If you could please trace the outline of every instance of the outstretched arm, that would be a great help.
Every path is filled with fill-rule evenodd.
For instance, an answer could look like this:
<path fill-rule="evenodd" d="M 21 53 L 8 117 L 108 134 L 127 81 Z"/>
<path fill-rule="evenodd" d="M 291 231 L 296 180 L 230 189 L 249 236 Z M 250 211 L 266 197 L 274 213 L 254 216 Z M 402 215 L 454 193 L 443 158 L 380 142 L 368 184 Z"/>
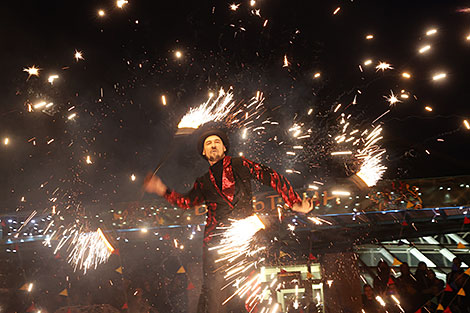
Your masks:
<path fill-rule="evenodd" d="M 302 200 L 298 194 L 294 190 L 288 180 L 282 175 L 270 168 L 266 166 L 249 160 L 245 158 L 242 158 L 243 166 L 249 169 L 252 178 L 258 180 L 263 184 L 272 188 L 281 196 L 286 204 L 296 212 L 306 213 L 310 212 L 313 207 L 311 200 L 307 199 Z"/>
<path fill-rule="evenodd" d="M 154 175 L 151 172 L 146 178 L 144 182 L 144 188 L 146 192 L 150 193 L 154 193 L 165 198 L 168 202 L 174 205 L 184 209 L 188 209 L 201 204 L 205 201 L 204 200 L 201 190 L 202 186 L 197 180 L 192 189 L 187 193 L 183 195 L 175 191 L 168 188 L 162 181 L 159 177 Z"/>

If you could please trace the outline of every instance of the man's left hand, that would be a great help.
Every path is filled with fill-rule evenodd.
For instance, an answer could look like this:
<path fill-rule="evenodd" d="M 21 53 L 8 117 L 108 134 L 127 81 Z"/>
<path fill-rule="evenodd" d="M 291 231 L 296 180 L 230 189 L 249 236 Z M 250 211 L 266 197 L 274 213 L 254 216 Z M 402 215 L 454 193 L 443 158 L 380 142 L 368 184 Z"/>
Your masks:
<path fill-rule="evenodd" d="M 306 214 L 307 213 L 309 213 L 313 208 L 313 202 L 311 198 L 305 198 L 301 203 L 299 202 L 295 203 L 292 208 L 293 211 Z"/>

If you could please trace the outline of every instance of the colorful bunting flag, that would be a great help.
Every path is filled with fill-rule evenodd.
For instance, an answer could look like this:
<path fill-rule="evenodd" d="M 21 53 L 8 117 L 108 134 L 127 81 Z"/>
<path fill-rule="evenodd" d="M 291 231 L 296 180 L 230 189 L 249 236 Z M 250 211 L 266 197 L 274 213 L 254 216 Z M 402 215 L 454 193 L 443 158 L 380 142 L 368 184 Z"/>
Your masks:
<path fill-rule="evenodd" d="M 393 277 L 390 277 L 387 283 L 387 285 L 391 285 L 396 283 L 395 282 L 392 278 Z"/>
<path fill-rule="evenodd" d="M 309 260 L 313 261 L 317 260 L 317 259 L 311 252 L 309 255 Z"/>
<path fill-rule="evenodd" d="M 443 311 L 444 309 L 445 308 L 441 305 L 443 304 L 439 304 L 437 308 L 438 311 Z"/>
<path fill-rule="evenodd" d="M 458 249 L 465 249 L 466 247 L 463 243 L 459 242 L 457 246 Z"/>
<path fill-rule="evenodd" d="M 126 303 L 125 302 L 121 309 L 128 309 L 128 304 Z"/>
<path fill-rule="evenodd" d="M 181 266 L 177 272 L 179 274 L 186 273 L 186 272 L 183 266 Z"/>
<path fill-rule="evenodd" d="M 449 307 L 447 307 L 444 311 L 444 313 L 452 313 Z"/>
<path fill-rule="evenodd" d="M 402 264 L 402 262 L 401 262 L 396 258 L 395 257 L 392 265 L 393 266 L 398 266 Z"/>
<path fill-rule="evenodd" d="M 452 287 L 448 284 L 446 284 L 446 286 L 444 290 L 445 291 L 449 292 L 453 292 L 453 291 Z"/>
<path fill-rule="evenodd" d="M 195 287 L 190 280 L 187 287 L 187 290 L 191 290 L 195 289 Z"/>
<path fill-rule="evenodd" d="M 24 291 L 28 290 L 28 288 L 29 284 L 27 283 L 24 284 L 24 285 L 19 288 L 19 290 L 23 290 Z"/>
<path fill-rule="evenodd" d="M 123 273 L 122 268 L 122 266 L 121 266 L 117 268 L 116 267 L 115 271 L 121 274 Z"/>
<path fill-rule="evenodd" d="M 420 307 L 415 313 L 422 313 L 422 311 Z"/>
<path fill-rule="evenodd" d="M 465 274 L 470 276 L 470 268 L 469 268 L 464 272 Z"/>
<path fill-rule="evenodd" d="M 462 288 L 458 291 L 457 295 L 464 296 L 466 296 L 466 294 L 463 288 Z"/>
<path fill-rule="evenodd" d="M 464 224 L 470 224 L 470 217 L 469 219 L 466 215 L 464 218 Z"/>
<path fill-rule="evenodd" d="M 63 296 L 68 297 L 68 293 L 67 289 L 62 290 L 59 294 L 61 296 Z"/>

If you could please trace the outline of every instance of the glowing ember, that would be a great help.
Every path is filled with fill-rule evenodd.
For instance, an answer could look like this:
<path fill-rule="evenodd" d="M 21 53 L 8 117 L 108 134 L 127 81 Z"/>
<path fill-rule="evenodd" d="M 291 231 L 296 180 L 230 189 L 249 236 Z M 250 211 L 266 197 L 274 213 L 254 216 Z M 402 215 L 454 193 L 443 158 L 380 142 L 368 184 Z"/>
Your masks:
<path fill-rule="evenodd" d="M 131 176 L 131 181 L 135 181 L 136 179 L 136 177 L 133 173 Z"/>
<path fill-rule="evenodd" d="M 407 79 L 411 78 L 411 74 L 410 74 L 406 72 L 404 72 L 403 74 L 402 72 L 402 77 L 406 78 Z"/>
<path fill-rule="evenodd" d="M 9 143 L 9 138 L 7 137 L 5 138 L 4 139 L 4 145 L 8 145 Z"/>
<path fill-rule="evenodd" d="M 116 5 L 118 8 L 122 8 L 129 3 L 128 2 L 127 0 L 126 0 L 118 0 L 116 1 Z"/>
<path fill-rule="evenodd" d="M 421 54 L 426 52 L 430 50 L 431 48 L 431 46 L 430 45 L 426 45 L 419 49 L 419 53 L 421 53 Z"/>
<path fill-rule="evenodd" d="M 105 11 L 101 9 L 102 10 L 98 10 L 98 14 L 100 17 L 104 17 L 106 15 Z"/>
<path fill-rule="evenodd" d="M 435 75 L 434 74 L 433 79 L 434 81 L 439 80 L 446 78 L 446 73 L 439 73 Z"/>
<path fill-rule="evenodd" d="M 466 128 L 470 130 L 470 125 L 468 121 L 469 120 L 464 120 L 463 123 Z"/>
<path fill-rule="evenodd" d="M 175 57 L 179 59 L 181 58 L 183 54 L 182 53 L 181 51 L 176 51 L 175 53 Z"/>
<path fill-rule="evenodd" d="M 58 79 L 60 77 L 57 75 L 50 75 L 48 79 L 48 82 L 51 84 L 53 84 L 54 80 Z"/>
<path fill-rule="evenodd" d="M 161 101 L 164 106 L 166 106 L 167 105 L 166 96 L 164 95 L 161 96 Z"/>
<path fill-rule="evenodd" d="M 431 29 L 427 31 L 426 34 L 428 36 L 429 36 L 433 35 L 437 33 L 437 30 L 435 29 Z"/>

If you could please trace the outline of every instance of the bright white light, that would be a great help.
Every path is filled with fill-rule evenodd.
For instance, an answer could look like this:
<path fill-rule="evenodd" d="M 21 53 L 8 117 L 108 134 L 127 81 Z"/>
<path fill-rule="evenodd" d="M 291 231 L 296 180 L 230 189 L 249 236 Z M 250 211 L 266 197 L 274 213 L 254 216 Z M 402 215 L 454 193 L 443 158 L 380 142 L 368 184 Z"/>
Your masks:
<path fill-rule="evenodd" d="M 421 53 L 421 54 L 426 52 L 430 50 L 431 48 L 431 46 L 430 45 L 426 45 L 419 49 L 419 53 Z"/>
<path fill-rule="evenodd" d="M 433 80 L 438 80 L 446 78 L 446 73 L 439 73 L 433 76 Z"/>
<path fill-rule="evenodd" d="M 101 9 L 102 10 L 98 10 L 98 14 L 100 17 L 104 17 L 106 15 L 105 11 Z"/>
<path fill-rule="evenodd" d="M 427 31 L 426 34 L 428 36 L 429 36 L 433 35 L 437 33 L 437 30 L 435 29 L 431 29 Z"/>
<path fill-rule="evenodd" d="M 334 190 L 336 191 L 332 191 L 332 195 L 339 196 L 350 196 L 351 194 L 350 192 L 346 191 Z"/>

